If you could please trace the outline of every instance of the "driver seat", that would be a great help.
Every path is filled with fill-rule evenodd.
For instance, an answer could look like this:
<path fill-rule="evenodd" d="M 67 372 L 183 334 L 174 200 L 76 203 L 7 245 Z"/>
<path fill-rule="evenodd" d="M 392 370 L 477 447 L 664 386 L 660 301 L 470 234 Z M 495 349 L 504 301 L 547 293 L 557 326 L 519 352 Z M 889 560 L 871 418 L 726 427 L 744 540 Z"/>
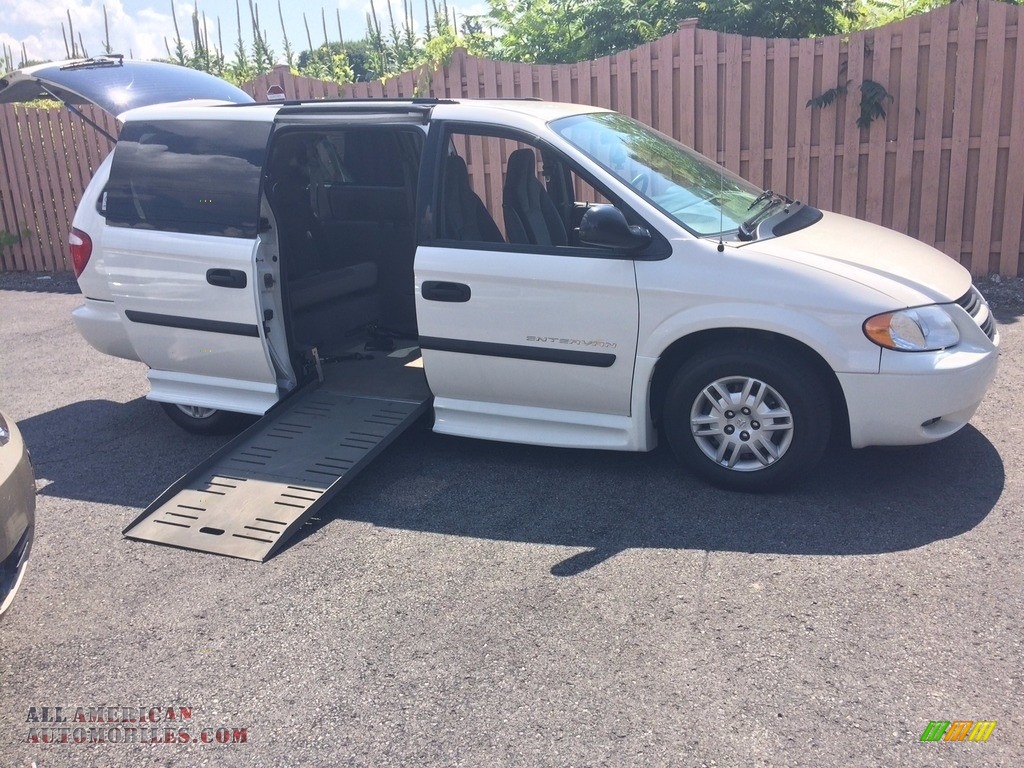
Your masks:
<path fill-rule="evenodd" d="M 509 243 L 564 246 L 568 241 L 565 225 L 552 199 L 536 175 L 536 157 L 533 148 L 522 148 L 511 153 L 506 164 L 506 177 L 503 189 L 503 213 Z"/>

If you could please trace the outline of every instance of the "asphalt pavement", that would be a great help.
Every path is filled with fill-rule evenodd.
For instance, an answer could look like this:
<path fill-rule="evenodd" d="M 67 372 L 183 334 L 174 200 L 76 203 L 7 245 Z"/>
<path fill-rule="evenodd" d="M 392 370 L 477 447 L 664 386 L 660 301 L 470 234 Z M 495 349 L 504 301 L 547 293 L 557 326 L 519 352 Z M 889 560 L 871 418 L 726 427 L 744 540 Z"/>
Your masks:
<path fill-rule="evenodd" d="M 1024 295 L 995 303 L 1003 350 L 999 376 L 971 425 L 943 443 L 910 450 L 834 451 L 803 485 L 784 494 L 748 495 L 711 489 L 677 468 L 667 450 L 641 454 L 545 449 L 437 436 L 420 428 L 404 435 L 274 559 L 261 564 L 125 540 L 120 532 L 163 489 L 214 450 L 221 440 L 184 434 L 148 400 L 144 366 L 94 352 L 76 333 L 68 313 L 80 302 L 65 278 L 37 282 L 32 276 L 0 279 L 0 409 L 17 421 L 33 453 L 39 489 L 34 555 L 17 603 L 0 624 L 0 766 L 804 766 L 1018 766 L 1024 764 L 1024 534 Z M 931 721 L 996 721 L 987 742 L 921 742 Z"/>

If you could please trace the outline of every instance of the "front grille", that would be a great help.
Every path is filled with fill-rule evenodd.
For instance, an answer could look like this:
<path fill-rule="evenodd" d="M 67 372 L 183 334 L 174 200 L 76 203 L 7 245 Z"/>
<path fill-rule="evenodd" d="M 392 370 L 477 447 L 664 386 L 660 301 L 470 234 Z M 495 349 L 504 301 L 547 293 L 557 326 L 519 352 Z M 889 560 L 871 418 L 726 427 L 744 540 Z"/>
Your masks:
<path fill-rule="evenodd" d="M 956 303 L 963 307 L 979 325 L 989 339 L 994 341 L 996 334 L 996 328 L 994 319 L 986 301 L 976 287 L 972 286 L 968 292 L 958 299 Z"/>

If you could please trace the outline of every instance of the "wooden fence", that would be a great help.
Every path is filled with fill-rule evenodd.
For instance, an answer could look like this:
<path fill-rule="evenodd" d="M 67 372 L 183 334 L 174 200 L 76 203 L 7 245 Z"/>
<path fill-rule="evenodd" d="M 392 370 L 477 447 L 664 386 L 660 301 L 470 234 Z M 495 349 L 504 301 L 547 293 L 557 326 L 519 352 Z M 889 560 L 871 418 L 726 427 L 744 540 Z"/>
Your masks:
<path fill-rule="evenodd" d="M 293 76 L 283 67 L 245 86 L 259 100 L 272 84 L 281 85 L 289 98 L 378 97 L 536 97 L 609 107 L 628 114 L 692 146 L 756 183 L 826 208 L 889 226 L 933 244 L 978 274 L 1023 275 L 1024 167 L 1024 48 L 1019 27 L 1024 9 L 991 0 L 964 0 L 911 19 L 851 36 L 801 40 L 749 38 L 699 29 L 694 21 L 684 22 L 676 32 L 644 46 L 595 61 L 562 65 L 527 65 L 478 59 L 457 51 L 451 64 L 436 71 L 409 72 L 385 82 L 342 86 Z M 62 111 L 6 107 L 0 110 L 0 227 L 14 233 L 27 226 L 31 235 L 0 253 L 2 270 L 64 270 L 68 223 L 88 176 L 109 149 L 109 143 Z M 862 82 L 880 83 L 890 96 L 880 103 L 887 115 L 858 128 Z M 847 87 L 828 107 L 807 107 L 808 101 L 837 86 Z"/>

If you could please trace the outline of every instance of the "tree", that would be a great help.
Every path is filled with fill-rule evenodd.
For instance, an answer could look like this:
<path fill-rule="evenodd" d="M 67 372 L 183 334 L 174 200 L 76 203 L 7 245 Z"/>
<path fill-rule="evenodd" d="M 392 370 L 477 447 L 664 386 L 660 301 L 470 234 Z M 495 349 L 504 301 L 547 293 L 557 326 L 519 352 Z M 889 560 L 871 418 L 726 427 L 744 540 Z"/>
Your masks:
<path fill-rule="evenodd" d="M 705 28 L 753 36 L 799 38 L 836 34 L 844 30 L 857 15 L 857 0 L 728 0 L 718 0 L 718 2 L 699 3 L 703 12 L 696 14 Z"/>
<path fill-rule="evenodd" d="M 857 15 L 851 24 L 851 28 L 861 30 L 875 28 L 916 15 L 928 12 L 944 5 L 950 4 L 954 0 L 861 0 L 857 4 Z M 1021 5 L 1023 0 L 1001 0 L 1010 4 Z"/>
<path fill-rule="evenodd" d="M 762 37 L 804 37 L 833 34 L 845 30 L 857 15 L 856 0 L 667 0 L 488 0 L 490 10 L 487 18 L 499 31 L 496 43 L 496 54 L 503 59 L 541 63 L 565 63 L 591 59 L 628 49 L 670 33 L 683 18 L 696 17 L 703 28 Z"/>

